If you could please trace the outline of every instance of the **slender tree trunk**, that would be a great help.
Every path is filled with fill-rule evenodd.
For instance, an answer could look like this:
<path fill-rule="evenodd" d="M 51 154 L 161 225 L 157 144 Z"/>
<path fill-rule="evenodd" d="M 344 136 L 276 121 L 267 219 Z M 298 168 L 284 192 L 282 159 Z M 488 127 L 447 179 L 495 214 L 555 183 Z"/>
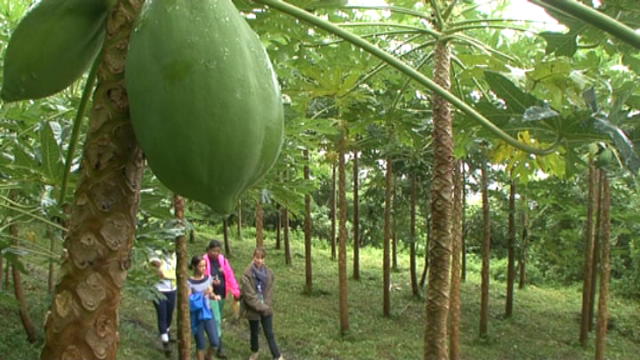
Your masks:
<path fill-rule="evenodd" d="M 223 237 L 225 252 L 227 256 L 230 256 L 231 254 L 230 246 L 229 241 L 229 218 L 228 216 L 224 216 L 223 221 Z"/>
<path fill-rule="evenodd" d="M 410 280 L 412 291 L 413 296 L 418 297 L 420 296 L 417 278 L 416 267 L 416 217 L 417 195 L 417 183 L 416 176 L 412 174 L 411 181 L 411 193 L 410 216 Z"/>
<path fill-rule="evenodd" d="M 175 245 L 176 246 L 177 266 L 176 272 L 177 280 L 177 320 L 178 356 L 179 360 L 189 360 L 191 352 L 191 330 L 189 300 L 188 269 L 189 260 L 188 256 L 187 239 L 183 236 L 178 236 Z M 185 200 L 180 196 L 174 194 L 174 210 L 175 216 L 182 224 L 184 221 L 184 216 Z"/>
<path fill-rule="evenodd" d="M 347 237 L 347 231 L 346 227 L 347 217 L 346 189 L 345 158 L 344 152 L 346 148 L 346 134 L 342 134 L 339 146 L 338 172 L 339 177 L 338 181 L 339 233 L 339 251 L 338 255 L 339 277 L 339 290 L 340 326 L 340 334 L 344 335 L 348 332 L 349 328 L 348 299 L 347 266 L 347 251 L 346 247 Z"/>
<path fill-rule="evenodd" d="M 256 202 L 255 218 L 256 230 L 256 247 L 264 247 L 264 212 L 260 198 Z"/>
<path fill-rule="evenodd" d="M 526 270 L 526 266 L 528 254 L 528 233 L 529 225 L 528 206 L 528 202 L 526 194 L 523 194 L 522 199 L 523 205 L 522 222 L 522 226 L 521 249 L 519 259 L 519 289 L 523 289 L 526 285 L 527 281 Z"/>
<path fill-rule="evenodd" d="M 21 274 L 15 265 L 11 265 L 11 270 L 14 288 L 14 292 L 19 308 L 19 315 L 29 343 L 36 343 L 36 330 L 29 314 L 28 305 L 22 285 Z M 17 245 L 19 236 L 18 225 L 14 223 L 9 226 L 9 230 L 14 240 L 14 244 Z"/>
<path fill-rule="evenodd" d="M 237 213 L 237 238 L 240 243 L 243 240 L 242 235 L 242 204 L 241 200 L 238 200 Z"/>
<path fill-rule="evenodd" d="M 449 310 L 450 268 L 451 246 L 451 219 L 453 196 L 453 146 L 452 113 L 449 102 L 435 94 L 432 99 L 433 111 L 434 172 L 431 189 L 432 238 L 430 240 L 430 264 L 428 288 L 427 292 L 424 346 L 424 360 L 448 360 L 447 321 Z M 446 42 L 437 42 L 434 54 L 434 76 L 435 82 L 445 89 L 450 89 L 450 50 Z"/>
<path fill-rule="evenodd" d="M 461 289 L 461 261 L 462 239 L 462 199 L 463 193 L 462 189 L 463 185 L 461 169 L 462 161 L 458 161 L 455 166 L 454 173 L 454 190 L 452 222 L 452 247 L 451 270 L 450 310 L 449 325 L 449 360 L 460 360 L 460 335 L 461 297 L 460 293 Z"/>
<path fill-rule="evenodd" d="M 390 266 L 390 245 L 392 234 L 391 224 L 392 200 L 393 176 L 392 161 L 387 157 L 386 164 L 385 189 L 384 227 L 383 252 L 383 317 L 390 317 Z"/>
<path fill-rule="evenodd" d="M 391 234 L 392 256 L 392 271 L 398 271 L 397 250 L 397 237 L 395 215 L 395 187 L 396 186 L 392 185 L 391 194 L 391 211 L 390 218 Z"/>
<path fill-rule="evenodd" d="M 598 285 L 598 269 L 601 253 L 600 246 L 602 239 L 602 199 L 604 191 L 603 190 L 603 171 L 598 169 L 596 177 L 597 177 L 598 181 L 597 185 L 599 189 L 598 192 L 597 209 L 594 209 L 596 216 L 596 234 L 594 238 L 593 257 L 591 277 L 591 282 L 588 319 L 589 331 L 593 331 L 595 307 L 595 298 Z"/>
<path fill-rule="evenodd" d="M 275 248 L 280 250 L 281 246 L 281 240 L 282 230 L 281 232 L 282 226 L 282 208 L 279 206 L 277 206 L 277 211 L 276 232 L 276 244 Z"/>
<path fill-rule="evenodd" d="M 610 272 L 610 230 L 611 226 L 610 219 L 610 207 L 611 203 L 610 186 L 605 171 L 601 171 L 602 206 L 601 211 L 601 227 L 602 231 L 601 246 L 600 287 L 599 294 L 596 338 L 595 343 L 596 347 L 595 360 L 605 360 L 608 318 L 608 303 Z"/>
<path fill-rule="evenodd" d="M 490 260 L 491 232 L 490 213 L 488 193 L 488 184 L 486 164 L 481 164 L 481 179 L 482 196 L 483 224 L 484 231 L 483 234 L 482 259 L 481 280 L 481 298 L 480 321 L 480 331 L 479 335 L 486 338 L 488 330 L 489 293 L 490 271 Z"/>
<path fill-rule="evenodd" d="M 308 193 L 305 194 L 305 220 L 304 224 L 305 248 L 305 291 L 307 294 L 311 294 L 313 290 L 312 258 L 312 229 L 311 206 L 311 195 Z M 309 154 L 308 150 L 304 149 L 304 157 L 306 162 L 303 170 L 304 174 L 304 178 L 306 181 L 310 181 Z"/>
<path fill-rule="evenodd" d="M 88 359 L 115 360 L 119 341 L 118 328 L 119 321 L 118 312 L 122 291 L 131 262 L 131 251 L 135 237 L 136 215 L 139 203 L 139 193 L 144 165 L 142 152 L 138 146 L 130 121 L 127 95 L 124 86 L 124 65 L 129 35 L 143 2 L 139 0 L 118 1 L 112 9 L 107 20 L 102 62 L 98 69 L 98 83 L 83 155 L 80 179 L 76 190 L 69 231 L 64 244 L 68 255 L 61 266 L 61 277 L 56 287 L 52 305 L 45 325 L 46 339 L 41 355 L 42 360 L 75 359 Z"/>
<path fill-rule="evenodd" d="M 292 264 L 292 260 L 291 256 L 290 245 L 289 213 L 287 208 L 283 206 L 282 211 L 282 217 L 283 235 L 285 254 L 285 264 L 290 265 Z"/>
<path fill-rule="evenodd" d="M 465 225 L 466 203 L 466 186 L 465 163 L 463 160 L 461 166 L 462 188 L 462 206 L 461 232 L 461 250 L 462 254 L 461 275 L 461 281 L 465 283 L 466 279 L 467 268 L 466 266 L 467 262 L 466 257 L 466 242 L 465 238 L 466 232 Z"/>
<path fill-rule="evenodd" d="M 425 287 L 426 280 L 428 272 L 429 266 L 431 235 L 432 237 L 431 219 L 428 215 L 425 217 L 426 229 L 425 250 L 424 265 L 420 281 L 420 287 L 423 288 Z"/>
<path fill-rule="evenodd" d="M 592 162 L 589 167 L 588 178 L 588 196 L 587 213 L 585 237 L 585 256 L 583 270 L 583 288 L 582 299 L 581 322 L 579 338 L 581 346 L 586 348 L 588 344 L 589 320 L 589 310 L 591 306 L 590 302 L 591 298 L 592 278 L 592 272 L 596 270 L 592 268 L 593 262 L 593 257 L 595 229 L 596 221 L 594 221 L 594 211 L 597 207 L 597 200 L 599 197 L 599 191 L 597 177 L 597 171 Z"/>
<path fill-rule="evenodd" d="M 331 246 L 331 259 L 334 260 L 336 259 L 336 195 L 336 164 L 334 160 L 332 163 L 332 181 L 330 202 L 331 210 L 331 240 L 330 238 Z"/>
<path fill-rule="evenodd" d="M 55 282 L 55 264 L 53 258 L 48 259 L 48 272 L 47 291 L 49 294 L 53 293 Z M 56 230 L 54 230 L 49 227 L 48 226 L 46 232 L 49 240 L 50 250 L 51 255 L 55 254 Z"/>
<path fill-rule="evenodd" d="M 360 254 L 359 256 L 360 248 L 359 213 L 359 176 L 358 155 L 358 151 L 354 149 L 353 156 L 353 253 L 353 279 L 360 280 Z"/>
<path fill-rule="evenodd" d="M 514 291 L 515 273 L 515 239 L 516 235 L 515 220 L 515 212 L 516 214 L 515 202 L 516 186 L 515 181 L 512 177 L 510 186 L 509 205 L 508 228 L 508 260 L 507 283 L 506 296 L 505 313 L 505 317 L 511 317 L 513 312 Z"/>

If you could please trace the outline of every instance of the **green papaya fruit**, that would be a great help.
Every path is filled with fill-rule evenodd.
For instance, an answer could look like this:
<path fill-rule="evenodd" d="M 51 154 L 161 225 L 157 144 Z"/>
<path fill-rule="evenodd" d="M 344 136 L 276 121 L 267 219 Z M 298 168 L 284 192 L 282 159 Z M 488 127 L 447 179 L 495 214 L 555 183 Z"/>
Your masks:
<path fill-rule="evenodd" d="M 105 24 L 109 9 L 112 5 L 113 0 L 41 0 L 33 6 L 21 20 L 9 40 L 4 61 L 4 78 L 0 97 L 6 101 L 42 98 L 53 94 L 66 88 L 83 74 L 95 58 L 101 47 L 105 31 Z"/>
<path fill-rule="evenodd" d="M 209 204 L 216 212 L 229 213 L 233 209 L 240 195 L 263 177 L 276 160 L 282 144 L 284 115 L 279 86 L 269 58 L 260 41 L 230 0 L 164 0 L 147 2 L 131 37 L 125 73 L 132 122 L 137 139 L 145 153 L 149 165 L 159 180 L 175 193 Z"/>

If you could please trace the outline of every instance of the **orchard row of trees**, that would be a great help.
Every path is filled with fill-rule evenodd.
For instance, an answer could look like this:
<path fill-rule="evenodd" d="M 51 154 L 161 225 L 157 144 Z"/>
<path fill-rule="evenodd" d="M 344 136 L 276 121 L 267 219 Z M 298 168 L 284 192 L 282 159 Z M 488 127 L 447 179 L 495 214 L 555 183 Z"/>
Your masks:
<path fill-rule="evenodd" d="M 522 287 L 529 280 L 570 282 L 584 279 L 582 326 L 576 332 L 585 346 L 594 315 L 598 314 L 597 358 L 603 358 L 610 264 L 620 292 L 636 295 L 640 290 L 638 241 L 633 236 L 635 178 L 640 162 L 635 149 L 640 94 L 637 87 L 640 62 L 637 39 L 622 24 L 638 28 L 638 6 L 625 0 L 609 1 L 595 12 L 617 18 L 617 25 L 584 15 L 577 19 L 575 9 L 550 9 L 549 14 L 566 27 L 564 32 L 543 31 L 529 22 L 501 18 L 499 8 L 484 11 L 472 1 L 389 1 L 382 7 L 351 6 L 302 0 L 293 2 L 308 12 L 276 0 L 263 0 L 269 7 L 241 2 L 237 4 L 264 42 L 278 74 L 286 104 L 286 138 L 280 158 L 268 177 L 245 195 L 235 215 L 222 217 L 225 233 L 232 222 L 256 225 L 256 244 L 263 244 L 262 227 L 277 223 L 282 235 L 286 263 L 292 262 L 287 225 L 299 223 L 305 232 L 306 292 L 313 293 L 312 236 L 326 237 L 339 264 L 340 332 L 349 331 L 347 277 L 359 278 L 358 250 L 362 245 L 383 247 L 383 315 L 391 312 L 390 273 L 402 243 L 410 248 L 412 292 L 418 297 L 426 283 L 425 359 L 458 359 L 459 280 L 464 279 L 467 254 L 483 257 L 480 335 L 488 333 L 487 305 L 491 255 L 507 258 L 505 315 L 511 315 L 517 267 Z M 126 56 L 126 40 L 143 3 L 139 0 L 119 1 L 110 14 L 88 124 L 83 124 L 82 83 L 44 100 L 2 105 L 2 166 L 3 260 L 11 266 L 16 297 L 21 300 L 20 278 L 21 254 L 40 254 L 51 259 L 49 289 L 55 293 L 47 325 L 43 359 L 86 358 L 115 358 L 117 346 L 118 308 L 134 249 L 155 247 L 162 238 L 182 237 L 179 246 L 184 250 L 188 225 L 172 216 L 173 195 L 147 170 L 130 125 L 122 65 Z M 26 0 L 3 5 L 2 38 L 6 40 L 30 3 Z M 52 241 L 49 249 L 33 248 L 22 236 L 33 223 L 44 224 Z M 212 215 L 203 205 L 187 205 L 186 221 L 211 221 Z M 23 301 L 20 312 L 31 339 L 36 337 Z M 53 274 L 63 246 L 65 254 L 58 274 Z M 347 243 L 353 251 L 351 271 L 347 263 Z M 596 302 L 596 275 L 600 274 L 600 299 Z M 83 155 L 73 152 L 83 138 Z M 182 350 L 188 349 L 188 335 L 181 340 Z M 609 210 L 609 188 L 615 205 Z M 468 203 L 478 193 L 483 201 Z"/>

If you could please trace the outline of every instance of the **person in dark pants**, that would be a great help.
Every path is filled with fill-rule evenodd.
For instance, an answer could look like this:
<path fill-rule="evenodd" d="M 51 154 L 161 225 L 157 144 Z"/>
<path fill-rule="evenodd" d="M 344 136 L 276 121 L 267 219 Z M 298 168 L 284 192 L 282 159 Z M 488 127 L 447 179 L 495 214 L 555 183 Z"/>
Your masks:
<path fill-rule="evenodd" d="M 250 343 L 252 354 L 249 360 L 254 360 L 258 359 L 259 353 L 259 330 L 261 324 L 271 352 L 272 359 L 284 360 L 277 346 L 273 329 L 273 298 L 274 276 L 272 270 L 265 265 L 266 250 L 260 247 L 254 250 L 252 262 L 246 269 L 243 274 L 241 282 L 241 312 L 248 319 L 250 328 Z"/>
<path fill-rule="evenodd" d="M 161 342 L 166 356 L 169 357 L 171 352 L 170 343 L 170 328 L 172 320 L 173 312 L 175 308 L 177 291 L 176 284 L 176 274 L 175 269 L 176 261 L 174 253 L 170 254 L 160 252 L 155 254 L 156 256 L 150 259 L 150 263 L 159 277 L 159 281 L 154 285 L 160 294 L 158 298 L 153 301 L 157 316 L 157 324 Z"/>
<path fill-rule="evenodd" d="M 194 256 L 191 261 L 190 266 L 193 271 L 193 275 L 188 279 L 189 287 L 189 296 L 190 316 L 192 329 L 196 342 L 196 354 L 197 360 L 210 360 L 220 346 L 220 341 L 216 326 L 216 320 L 211 308 L 210 299 L 216 300 L 220 300 L 220 296 L 216 295 L 212 287 L 212 280 L 210 276 L 205 274 L 206 266 L 205 262 L 201 256 Z M 209 346 L 207 351 L 207 342 L 205 336 L 205 332 L 209 340 Z"/>

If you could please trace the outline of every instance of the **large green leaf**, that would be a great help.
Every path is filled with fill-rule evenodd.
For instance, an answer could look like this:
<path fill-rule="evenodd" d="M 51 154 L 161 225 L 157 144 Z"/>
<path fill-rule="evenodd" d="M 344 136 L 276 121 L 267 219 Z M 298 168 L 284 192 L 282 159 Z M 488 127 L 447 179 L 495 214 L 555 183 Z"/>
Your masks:
<path fill-rule="evenodd" d="M 499 73 L 491 71 L 485 71 L 485 78 L 491 89 L 497 96 L 505 101 L 507 107 L 514 113 L 522 115 L 530 107 L 541 104 L 541 102 L 535 97 L 530 94 L 526 93 L 519 88 L 505 76 Z"/>
<path fill-rule="evenodd" d="M 40 143 L 43 174 L 51 183 L 56 184 L 60 182 L 62 178 L 63 169 L 62 155 L 61 150 L 57 142 L 50 123 L 46 122 L 42 124 L 40 131 Z"/>
<path fill-rule="evenodd" d="M 544 38 L 547 44 L 546 49 L 546 54 L 555 54 L 559 56 L 563 56 L 572 57 L 577 50 L 577 34 L 572 32 L 568 33 L 562 33 L 546 31 L 539 34 L 540 36 Z"/>

